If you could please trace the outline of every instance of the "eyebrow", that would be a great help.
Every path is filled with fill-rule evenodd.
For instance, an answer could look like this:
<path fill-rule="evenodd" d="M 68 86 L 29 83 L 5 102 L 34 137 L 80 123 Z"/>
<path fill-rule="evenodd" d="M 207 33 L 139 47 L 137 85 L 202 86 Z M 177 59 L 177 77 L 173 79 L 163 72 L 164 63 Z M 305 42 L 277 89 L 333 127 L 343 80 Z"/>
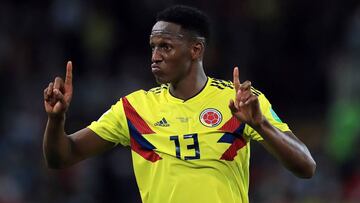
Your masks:
<path fill-rule="evenodd" d="M 154 41 L 152 38 L 153 37 L 161 37 L 157 40 L 156 41 L 158 41 L 160 43 L 175 43 L 174 39 L 179 39 L 181 38 L 177 38 L 169 36 L 165 36 L 161 35 L 163 36 L 158 35 L 160 36 L 155 35 L 155 36 L 154 35 L 150 35 L 150 39 L 149 41 L 151 45 L 152 43 L 153 45 Z"/>

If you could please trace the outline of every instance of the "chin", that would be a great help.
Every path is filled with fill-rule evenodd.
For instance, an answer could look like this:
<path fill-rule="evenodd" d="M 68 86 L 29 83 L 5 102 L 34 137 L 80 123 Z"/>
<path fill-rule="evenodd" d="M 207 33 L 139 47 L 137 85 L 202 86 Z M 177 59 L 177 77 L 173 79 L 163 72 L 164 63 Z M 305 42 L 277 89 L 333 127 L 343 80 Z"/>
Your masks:
<path fill-rule="evenodd" d="M 164 78 L 159 77 L 155 76 L 156 83 L 160 85 L 162 84 L 166 84 L 171 82 L 169 81 Z"/>

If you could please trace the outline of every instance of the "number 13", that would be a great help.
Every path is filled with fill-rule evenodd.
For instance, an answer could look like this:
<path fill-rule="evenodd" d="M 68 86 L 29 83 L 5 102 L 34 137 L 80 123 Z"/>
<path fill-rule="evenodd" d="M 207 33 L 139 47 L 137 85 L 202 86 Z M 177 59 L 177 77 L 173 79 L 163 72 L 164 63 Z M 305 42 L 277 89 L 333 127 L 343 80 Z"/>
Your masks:
<path fill-rule="evenodd" d="M 184 139 L 188 139 L 192 138 L 194 142 L 192 143 L 194 144 L 187 145 L 187 148 L 188 150 L 193 149 L 195 150 L 195 155 L 193 156 L 184 156 L 185 161 L 186 160 L 189 160 L 200 159 L 200 152 L 198 139 L 198 135 L 196 134 L 188 134 L 183 136 Z M 176 157 L 180 159 L 181 159 L 180 145 L 179 136 L 175 135 L 174 136 L 170 136 L 170 140 L 173 141 L 174 141 L 175 147 Z"/>

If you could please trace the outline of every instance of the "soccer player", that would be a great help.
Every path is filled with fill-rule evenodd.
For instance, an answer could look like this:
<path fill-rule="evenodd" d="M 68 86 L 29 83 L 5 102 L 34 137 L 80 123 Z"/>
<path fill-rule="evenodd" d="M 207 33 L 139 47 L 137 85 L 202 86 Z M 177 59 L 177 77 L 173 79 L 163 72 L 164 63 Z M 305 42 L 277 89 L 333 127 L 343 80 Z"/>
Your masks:
<path fill-rule="evenodd" d="M 140 90 L 123 97 L 98 119 L 82 130 L 69 135 L 64 132 L 65 115 L 72 99 L 72 64 L 68 61 L 65 82 L 58 76 L 44 91 L 44 103 L 48 118 L 43 144 L 44 154 L 49 168 L 62 168 L 70 166 L 80 161 L 108 150 L 119 144 L 131 147 L 135 175 L 143 203 L 190 203 L 194 202 L 219 203 L 231 203 L 248 202 L 250 140 L 257 140 L 288 169 L 298 177 L 309 178 L 313 176 L 316 165 L 306 146 L 292 133 L 287 124 L 282 122 L 276 114 L 267 98 L 262 93 L 251 86 L 251 81 L 239 82 L 239 69 L 235 67 L 233 73 L 233 82 L 212 78 L 205 74 L 202 61 L 209 34 L 209 24 L 206 15 L 197 9 L 185 6 L 173 6 L 159 13 L 150 35 L 150 45 L 152 49 L 152 58 L 151 70 L 159 86 L 146 91 Z"/>

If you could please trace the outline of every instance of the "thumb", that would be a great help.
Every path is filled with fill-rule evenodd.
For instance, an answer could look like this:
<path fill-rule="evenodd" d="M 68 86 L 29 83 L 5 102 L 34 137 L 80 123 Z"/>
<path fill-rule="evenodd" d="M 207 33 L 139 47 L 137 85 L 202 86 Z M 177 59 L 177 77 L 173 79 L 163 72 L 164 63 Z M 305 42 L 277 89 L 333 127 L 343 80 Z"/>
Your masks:
<path fill-rule="evenodd" d="M 234 100 L 233 99 L 230 99 L 229 105 L 228 105 L 232 113 L 235 113 L 239 110 L 235 107 Z"/>

